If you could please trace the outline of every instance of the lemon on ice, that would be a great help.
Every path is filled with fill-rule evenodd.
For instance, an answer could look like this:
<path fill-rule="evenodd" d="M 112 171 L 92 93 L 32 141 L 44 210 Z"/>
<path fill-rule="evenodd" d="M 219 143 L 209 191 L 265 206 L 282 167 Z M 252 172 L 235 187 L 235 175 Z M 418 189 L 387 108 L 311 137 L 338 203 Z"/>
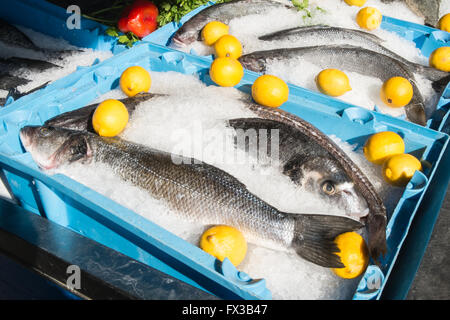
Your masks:
<path fill-rule="evenodd" d="M 325 69 L 320 72 L 316 77 L 316 84 L 320 92 L 321 92 L 327 95 L 335 97 L 340 96 L 347 92 L 351 90 L 351 85 L 350 87 L 349 79 L 345 73 L 337 69 Z"/>
<path fill-rule="evenodd" d="M 338 236 L 334 241 L 341 252 L 335 253 L 341 258 L 341 262 L 344 264 L 344 268 L 332 268 L 333 272 L 340 277 L 347 279 L 355 278 L 361 275 L 367 268 L 369 260 L 368 248 L 363 238 L 357 232 L 347 232 Z"/>
<path fill-rule="evenodd" d="M 361 7 L 365 4 L 367 0 L 344 0 L 345 2 L 346 3 L 351 6 L 357 6 Z"/>
<path fill-rule="evenodd" d="M 421 170 L 422 168 L 421 162 L 416 158 L 409 154 L 398 154 L 400 155 L 395 155 L 387 159 L 383 165 L 382 171 L 385 181 L 394 186 L 402 187 L 406 186 L 414 174 L 416 170 Z"/>
<path fill-rule="evenodd" d="M 275 108 L 280 106 L 288 100 L 289 93 L 289 89 L 286 83 L 281 79 L 275 76 L 271 75 L 262 75 L 255 80 L 252 86 L 252 97 L 258 104 L 269 107 L 273 107 Z"/>
<path fill-rule="evenodd" d="M 227 257 L 233 265 L 237 266 L 242 262 L 246 255 L 247 249 L 247 243 L 242 233 L 238 230 L 230 226 L 222 225 L 218 225 L 209 229 L 202 234 L 200 242 L 200 248 L 218 259 L 222 261 Z"/>
<path fill-rule="evenodd" d="M 356 21 L 360 27 L 364 29 L 371 30 L 377 29 L 380 25 L 382 20 L 382 15 L 380 11 L 376 8 L 372 7 L 365 7 L 358 11 L 356 18 Z"/>
<path fill-rule="evenodd" d="M 151 86 L 151 77 L 148 71 L 142 67 L 138 66 L 133 66 L 126 69 L 122 74 L 120 78 L 120 87 L 127 96 L 132 97 L 136 95 L 141 92 L 148 92 Z"/>
<path fill-rule="evenodd" d="M 405 145 L 403 140 L 400 135 L 394 132 L 389 131 L 385 131 L 374 134 L 367 140 L 363 149 L 364 154 L 367 160 L 373 163 L 377 164 L 381 164 L 388 158 L 394 155 L 401 154 L 405 153 Z"/>
<path fill-rule="evenodd" d="M 99 104 L 94 113 L 92 119 L 92 124 L 94 129 L 100 136 L 111 137 L 115 136 L 122 132 L 128 123 L 129 115 L 128 111 L 124 104 L 121 101 L 113 99 L 108 99 Z"/>
<path fill-rule="evenodd" d="M 429 58 L 429 62 L 430 66 L 435 68 L 446 72 L 450 72 L 450 47 L 448 46 L 446 47 L 442 47 L 438 48 L 432 52 Z"/>
<path fill-rule="evenodd" d="M 221 58 L 216 58 L 212 63 L 210 67 L 209 74 L 213 82 L 221 86 L 226 87 L 230 87 L 234 86 L 238 84 L 242 78 L 244 74 L 243 68 L 241 64 L 238 60 L 228 57 L 223 57 Z"/>
<path fill-rule="evenodd" d="M 380 92 L 380 96 L 384 103 L 388 106 L 393 108 L 397 108 L 406 106 L 411 100 L 413 96 L 413 88 L 410 82 L 406 79 L 402 77 L 393 77 L 384 82 Z"/>
<path fill-rule="evenodd" d="M 448 13 L 441 17 L 438 23 L 438 29 L 440 29 L 447 32 L 450 32 L 450 13 Z"/>
<path fill-rule="evenodd" d="M 209 46 L 213 45 L 218 39 L 224 35 L 228 34 L 229 28 L 229 26 L 219 21 L 211 21 L 204 26 L 201 32 L 201 37 L 204 43 Z"/>
<path fill-rule="evenodd" d="M 221 37 L 214 43 L 215 57 L 228 57 L 232 58 L 237 59 L 241 56 L 243 51 L 242 46 L 238 39 L 235 37 L 231 35 L 225 35 Z"/>

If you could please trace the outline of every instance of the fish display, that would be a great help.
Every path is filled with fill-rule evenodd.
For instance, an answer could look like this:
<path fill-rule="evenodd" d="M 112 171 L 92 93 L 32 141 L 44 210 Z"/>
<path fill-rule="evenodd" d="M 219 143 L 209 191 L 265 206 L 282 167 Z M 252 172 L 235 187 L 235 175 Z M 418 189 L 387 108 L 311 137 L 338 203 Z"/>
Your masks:
<path fill-rule="evenodd" d="M 315 64 L 323 69 L 330 68 L 353 72 L 377 78 L 384 82 L 395 76 L 399 76 L 408 79 L 411 83 L 413 87 L 413 97 L 411 101 L 405 108 L 406 116 L 409 121 L 422 125 L 426 125 L 426 118 L 424 100 L 416 84 L 415 78 L 407 65 L 391 57 L 369 50 L 359 47 L 347 45 L 327 45 L 325 46 L 318 46 L 287 48 L 255 52 L 241 56 L 239 60 L 244 67 L 255 72 L 265 72 L 267 65 L 273 61 L 296 61 L 300 60 L 309 62 Z"/>
<path fill-rule="evenodd" d="M 200 35 L 202 29 L 208 22 L 217 21 L 227 24 L 233 19 L 254 14 L 264 14 L 274 9 L 281 8 L 288 8 L 293 10 L 297 10 L 294 7 L 285 5 L 279 2 L 268 0 L 235 0 L 233 1 L 217 4 L 216 4 L 206 8 L 195 15 L 187 21 L 177 30 L 172 39 L 173 43 L 179 46 L 186 46 L 198 40 L 201 40 Z"/>
<path fill-rule="evenodd" d="M 382 2 L 387 3 L 398 2 L 402 2 L 406 3 L 411 10 L 417 15 L 425 19 L 425 23 L 435 27 L 438 24 L 440 8 L 441 0 L 381 0 Z"/>
<path fill-rule="evenodd" d="M 48 169 L 55 168 L 63 164 L 77 162 L 95 162 L 107 166 L 124 180 L 147 191 L 153 197 L 163 201 L 183 218 L 193 220 L 203 224 L 226 224 L 257 237 L 295 250 L 299 256 L 311 262 L 324 267 L 344 267 L 337 254 L 339 250 L 333 240 L 338 234 L 356 230 L 362 227 L 361 222 L 345 217 L 282 212 L 251 193 L 244 185 L 228 173 L 205 163 L 200 163 L 191 158 L 184 158 L 117 138 L 104 138 L 89 132 L 42 126 L 28 126 L 21 129 L 20 137 L 24 146 L 41 168 Z"/>
<path fill-rule="evenodd" d="M 44 124 L 44 126 L 49 126 L 62 128 L 82 131 L 86 130 L 92 132 L 94 132 L 92 125 L 92 117 L 94 112 L 98 105 L 99 104 L 92 104 L 87 106 L 67 112 L 61 114 L 48 120 Z M 128 111 L 130 118 L 137 105 L 143 102 L 159 96 L 164 96 L 164 94 L 149 93 L 143 92 L 133 97 L 128 97 L 120 100 L 126 107 Z"/>
<path fill-rule="evenodd" d="M 337 41 L 341 41 L 346 44 L 363 48 L 385 55 L 398 60 L 402 62 L 408 66 L 412 72 L 419 73 L 431 81 L 438 81 L 450 76 L 450 74 L 446 72 L 438 70 L 437 69 L 412 62 L 391 51 L 383 46 L 383 40 L 377 36 L 373 34 L 359 30 L 337 27 L 321 25 L 298 27 L 279 31 L 258 37 L 262 41 L 280 41 L 287 40 L 291 42 L 290 47 L 302 47 L 296 44 L 300 41 L 306 43 L 315 43 L 316 46 L 319 38 L 324 40 L 327 44 L 331 44 Z M 450 79 L 448 77 L 445 85 Z"/>
<path fill-rule="evenodd" d="M 358 167 L 331 139 L 311 124 L 294 115 L 277 109 L 269 108 L 244 100 L 246 107 L 257 115 L 261 119 L 233 119 L 228 121 L 228 125 L 236 129 L 279 129 L 279 150 L 282 168 L 282 172 L 287 175 L 298 185 L 307 184 L 307 189 L 319 195 L 326 201 L 330 201 L 348 212 L 350 216 L 365 219 L 369 232 L 369 249 L 372 256 L 375 261 L 386 252 L 386 210 L 380 198 L 371 183 Z M 43 126 L 93 132 L 91 122 L 92 114 L 97 105 L 92 105 L 61 114 L 45 122 Z M 154 97 L 161 96 L 158 94 L 142 93 L 132 98 L 128 98 L 121 100 L 127 107 L 131 119 L 136 106 L 140 103 Z M 301 148 L 309 148 L 309 152 L 317 156 L 310 159 L 304 159 L 305 151 Z"/>

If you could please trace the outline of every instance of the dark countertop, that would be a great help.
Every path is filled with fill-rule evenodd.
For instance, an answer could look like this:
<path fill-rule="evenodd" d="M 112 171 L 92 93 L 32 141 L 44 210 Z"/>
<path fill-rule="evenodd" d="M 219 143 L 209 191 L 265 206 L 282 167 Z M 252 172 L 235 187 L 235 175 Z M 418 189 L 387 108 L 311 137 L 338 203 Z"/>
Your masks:
<path fill-rule="evenodd" d="M 446 196 L 426 251 L 411 287 L 408 293 L 407 300 L 420 300 L 425 299 L 429 300 L 446 299 L 450 299 L 450 275 L 449 271 L 450 259 L 450 189 L 447 189 Z"/>

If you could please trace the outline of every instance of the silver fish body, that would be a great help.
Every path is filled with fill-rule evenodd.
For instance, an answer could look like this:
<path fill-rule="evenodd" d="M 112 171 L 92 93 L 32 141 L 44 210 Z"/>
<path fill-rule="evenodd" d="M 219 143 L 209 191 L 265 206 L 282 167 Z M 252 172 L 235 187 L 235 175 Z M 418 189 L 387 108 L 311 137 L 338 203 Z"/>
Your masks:
<path fill-rule="evenodd" d="M 311 132 L 303 132 L 284 122 L 260 118 L 241 118 L 228 120 L 228 126 L 236 130 L 235 141 L 235 146 L 248 152 L 256 146 L 263 144 L 267 146 L 266 150 L 260 150 L 259 152 L 267 151 L 265 155 L 259 154 L 254 156 L 264 156 L 271 157 L 276 156 L 276 162 L 280 167 L 280 171 L 287 176 L 299 187 L 318 196 L 322 201 L 345 211 L 347 215 L 360 218 L 368 214 L 368 208 L 366 200 L 361 196 L 350 175 L 346 172 L 338 159 L 339 155 L 333 154 L 326 148 L 312 138 Z M 274 145 L 277 150 L 272 150 Z"/>
<path fill-rule="evenodd" d="M 195 41 L 200 40 L 200 32 L 207 23 L 213 21 L 219 21 L 228 24 L 232 19 L 254 14 L 264 14 L 275 8 L 289 8 L 293 10 L 297 10 L 295 8 L 287 6 L 279 2 L 268 0 L 237 0 L 224 3 L 216 4 L 206 8 L 198 13 L 182 25 L 173 36 L 172 41 L 176 44 L 182 46 L 187 45 Z"/>
<path fill-rule="evenodd" d="M 319 45 L 318 42 L 320 38 L 324 45 L 337 44 L 351 45 L 367 49 L 390 57 L 400 61 L 407 65 L 412 71 L 421 74 L 431 81 L 437 81 L 449 76 L 450 74 L 431 67 L 418 64 L 410 61 L 383 46 L 383 40 L 373 34 L 359 30 L 338 27 L 319 25 L 312 25 L 314 26 L 298 27 L 279 31 L 259 37 L 260 40 L 269 41 L 281 41 L 290 40 L 289 47 L 302 47 L 314 45 L 315 46 Z M 300 44 L 305 42 L 305 46 Z"/>
<path fill-rule="evenodd" d="M 348 218 L 335 216 L 294 214 L 282 212 L 251 193 L 244 185 L 231 175 L 210 165 L 157 150 L 116 138 L 104 138 L 91 133 L 51 127 L 26 127 L 21 130 L 21 141 L 41 167 L 46 168 L 76 161 L 94 161 L 105 165 L 124 180 L 147 191 L 153 197 L 161 200 L 181 216 L 205 224 L 226 224 L 257 237 L 288 247 L 293 247 L 302 258 L 325 267 L 343 267 L 340 258 L 335 254 L 338 250 L 333 241 L 338 234 L 358 229 L 362 226 L 359 222 Z"/>
<path fill-rule="evenodd" d="M 331 45 L 327 46 L 320 46 L 289 48 L 254 52 L 249 54 L 244 55 L 238 59 L 245 68 L 249 69 L 256 72 L 264 72 L 268 63 L 272 61 L 287 61 L 304 60 L 319 66 L 324 69 L 329 68 L 333 68 L 353 72 L 378 78 L 384 82 L 390 78 L 396 76 L 400 76 L 409 80 L 413 87 L 413 97 L 410 103 L 405 107 L 406 115 L 409 121 L 422 125 L 426 125 L 426 119 L 425 108 L 423 98 L 418 88 L 413 74 L 405 64 L 393 58 L 373 51 L 358 47 L 347 45 Z"/>

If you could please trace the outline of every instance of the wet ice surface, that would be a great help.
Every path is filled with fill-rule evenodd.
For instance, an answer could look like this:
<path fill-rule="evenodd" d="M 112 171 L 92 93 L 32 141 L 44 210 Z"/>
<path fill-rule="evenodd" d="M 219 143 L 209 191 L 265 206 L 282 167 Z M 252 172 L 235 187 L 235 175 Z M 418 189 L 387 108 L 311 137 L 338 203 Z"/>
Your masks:
<path fill-rule="evenodd" d="M 48 50 L 49 54 L 37 54 L 37 56 L 42 55 L 47 58 L 44 60 L 60 67 L 54 67 L 38 72 L 34 72 L 26 68 L 18 68 L 10 73 L 14 76 L 31 80 L 27 83 L 16 88 L 21 93 L 27 92 L 50 81 L 54 81 L 75 72 L 78 66 L 90 66 L 98 59 L 102 61 L 112 56 L 112 53 L 108 51 L 95 51 L 91 49 L 79 48 L 73 46 L 63 39 L 57 39 L 24 27 L 15 26 L 21 31 L 28 36 L 35 45 L 41 48 Z M 7 95 L 7 90 L 0 90 L 0 98 L 5 98 Z M 18 49 L 17 56 L 23 57 L 27 53 Z M 67 51 L 60 55 L 56 55 L 54 51 L 63 51 Z M 37 57 L 29 57 L 32 59 Z M 67 52 L 72 49 L 72 52 Z M 0 51 L 0 58 L 2 54 Z"/>
<path fill-rule="evenodd" d="M 230 149 L 214 140 L 215 136 L 222 137 L 225 130 L 224 120 L 236 117 L 253 116 L 238 99 L 244 95 L 233 88 L 222 88 L 214 86 L 206 86 L 193 76 L 184 75 L 172 72 L 151 72 L 152 80 L 151 92 L 171 94 L 167 97 L 159 97 L 140 104 L 131 118 L 128 126 L 121 136 L 129 140 L 159 149 L 197 157 L 202 156 L 204 161 L 226 171 L 245 184 L 251 192 L 282 211 L 298 213 L 320 213 L 341 215 L 345 213 L 330 204 L 323 202 L 320 198 L 297 187 L 275 167 L 264 167 L 246 162 L 238 164 L 224 161 L 226 154 Z M 247 273 L 253 278 L 265 278 L 274 299 L 350 299 L 355 291 L 360 279 L 346 280 L 337 277 L 331 270 L 317 266 L 298 257 L 295 252 L 271 246 L 252 234 L 244 234 L 249 244 L 247 257 L 237 269 Z M 106 166 L 97 164 L 85 165 L 78 164 L 63 167 L 57 171 L 80 182 L 141 215 L 189 242 L 197 246 L 201 235 L 207 226 L 191 221 L 180 219 L 178 215 L 167 208 L 163 202 L 151 198 L 146 191 L 133 186 L 117 177 Z M 388 187 L 382 180 L 379 167 L 366 162 L 361 150 L 353 151 L 354 147 L 331 136 L 362 169 L 373 183 L 375 187 L 394 208 L 402 189 Z M 114 90 L 96 100 L 96 103 L 108 98 L 124 98 L 123 93 L 119 90 Z M 199 149 L 194 145 L 199 141 L 204 142 Z"/>
<path fill-rule="evenodd" d="M 307 17 L 304 12 L 298 12 L 282 8 L 273 10 L 269 13 L 264 15 L 254 15 L 233 19 L 229 24 L 230 28 L 229 33 L 237 37 L 243 45 L 244 55 L 255 51 L 306 46 L 356 44 L 340 40 L 334 40 L 324 37 L 315 37 L 309 40 L 298 36 L 293 36 L 286 40 L 266 41 L 258 40 L 259 36 L 285 29 L 294 27 L 320 24 L 361 30 L 356 21 L 356 14 L 362 8 L 355 6 L 349 6 L 342 1 L 336 0 L 311 0 L 310 5 L 311 17 Z M 406 114 L 404 108 L 390 108 L 383 103 L 380 98 L 381 80 L 377 78 L 343 70 L 348 76 L 353 90 L 336 98 L 373 111 L 376 105 L 377 111 L 396 117 L 405 118 Z M 322 70 L 318 66 L 299 59 L 288 62 L 275 61 L 270 63 L 265 73 L 276 75 L 288 82 L 306 88 L 315 92 L 319 92 L 313 78 Z M 406 59 L 419 64 L 428 65 L 428 60 L 413 43 L 390 31 L 379 29 L 372 31 L 367 31 L 384 40 L 382 45 Z M 364 6 L 373 6 L 377 8 L 383 13 L 389 16 L 417 23 L 423 24 L 423 19 L 417 16 L 402 2 L 396 2 L 388 4 L 383 3 L 379 0 L 368 0 Z M 420 91 L 425 101 L 426 113 L 428 118 L 435 109 L 436 103 L 438 98 L 429 81 L 416 74 L 415 78 Z M 187 52 L 192 50 L 198 54 L 205 55 L 213 54 L 213 49 L 197 41 L 193 44 L 180 49 Z M 289 4 L 289 0 L 279 0 L 281 2 Z M 314 9 L 318 6 L 323 10 Z"/>

